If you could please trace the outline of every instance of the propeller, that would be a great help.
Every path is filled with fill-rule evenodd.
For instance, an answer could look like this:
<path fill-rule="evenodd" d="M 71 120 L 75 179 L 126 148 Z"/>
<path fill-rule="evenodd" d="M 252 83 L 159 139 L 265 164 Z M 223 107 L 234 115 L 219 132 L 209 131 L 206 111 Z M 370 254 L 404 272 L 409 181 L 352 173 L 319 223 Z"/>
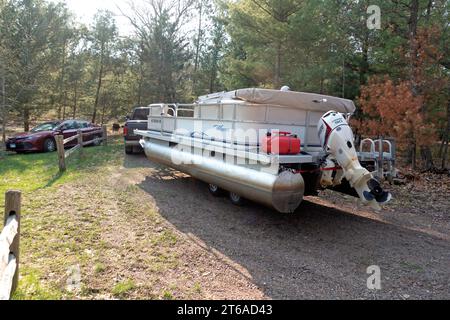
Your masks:
<path fill-rule="evenodd" d="M 364 191 L 364 196 L 367 201 L 377 200 L 376 201 L 376 202 L 381 203 L 385 203 L 391 200 L 391 194 L 388 192 L 384 191 L 380 184 L 377 180 L 373 179 L 370 179 L 367 183 L 370 192 L 366 191 Z"/>

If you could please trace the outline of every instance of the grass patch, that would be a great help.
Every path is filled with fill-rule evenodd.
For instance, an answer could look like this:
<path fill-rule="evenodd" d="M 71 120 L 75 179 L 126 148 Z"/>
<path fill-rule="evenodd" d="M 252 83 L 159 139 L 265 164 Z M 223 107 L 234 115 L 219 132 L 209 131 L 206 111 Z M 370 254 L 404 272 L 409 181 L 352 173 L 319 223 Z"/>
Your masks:
<path fill-rule="evenodd" d="M 63 294 L 60 288 L 43 286 L 41 280 L 41 275 L 39 271 L 34 269 L 26 268 L 22 266 L 20 268 L 20 273 L 19 284 L 18 288 L 12 297 L 12 300 L 60 300 Z"/>
<path fill-rule="evenodd" d="M 147 265 L 152 272 L 162 272 L 168 269 L 173 269 L 177 267 L 179 262 L 177 254 L 163 249 L 158 249 L 160 250 L 155 250 L 151 252 L 151 253 L 146 260 Z"/>
<path fill-rule="evenodd" d="M 113 296 L 117 297 L 118 298 L 124 298 L 129 292 L 135 288 L 135 284 L 132 280 L 128 279 L 126 280 L 118 283 L 113 287 L 112 292 Z"/>
<path fill-rule="evenodd" d="M 162 246 L 169 247 L 176 245 L 177 241 L 177 238 L 175 234 L 169 230 L 164 230 L 158 237 L 154 239 L 153 244 L 158 246 Z"/>
<path fill-rule="evenodd" d="M 422 266 L 412 263 L 411 263 L 407 261 L 403 261 L 399 264 L 404 268 L 412 271 L 419 272 L 424 272 L 424 268 Z"/>
<path fill-rule="evenodd" d="M 174 296 L 173 295 L 170 291 L 166 290 L 164 290 L 162 296 L 163 300 L 174 300 Z"/>
<path fill-rule="evenodd" d="M 97 274 L 104 272 L 106 269 L 105 265 L 101 263 L 97 263 L 94 267 L 94 272 Z"/>
<path fill-rule="evenodd" d="M 12 298 L 46 300 L 73 298 L 72 294 L 66 292 L 65 287 L 67 276 L 66 272 L 72 265 L 80 265 L 82 279 L 92 272 L 92 259 L 99 259 L 95 256 L 102 251 L 101 226 L 102 211 L 98 212 L 98 208 L 108 201 L 112 200 L 115 196 L 108 194 L 109 200 L 102 195 L 101 177 L 108 176 L 110 168 L 122 166 L 123 160 L 123 143 L 118 139 L 112 139 L 108 146 L 93 147 L 85 148 L 83 158 L 73 155 L 67 164 L 67 172 L 59 174 L 57 153 L 45 153 L 10 155 L 0 159 L 0 211 L 4 206 L 4 193 L 10 189 L 22 190 L 21 255 L 20 279 L 18 288 Z M 94 270 L 95 274 L 101 273 L 104 266 L 97 265 Z M 64 186 L 69 186 L 64 191 L 60 191 Z"/>
<path fill-rule="evenodd" d="M 202 291 L 202 289 L 200 283 L 196 282 L 193 287 L 193 291 L 196 293 L 200 294 Z"/>
<path fill-rule="evenodd" d="M 122 140 L 118 137 L 107 146 L 85 148 L 83 156 L 74 155 L 67 163 L 67 171 L 62 174 L 58 173 L 58 163 L 56 153 L 13 155 L 0 159 L 0 211 L 4 203 L 4 192 L 9 189 L 20 189 L 23 194 L 21 230 L 21 262 L 19 287 L 13 299 L 36 299 L 40 300 L 94 298 L 98 295 L 102 298 L 109 297 L 121 298 L 134 297 L 136 285 L 131 279 L 135 279 L 133 272 L 140 272 L 141 268 L 155 276 L 178 266 L 178 254 L 174 248 L 180 241 L 172 230 L 165 228 L 155 228 L 163 221 L 151 202 L 140 203 L 142 190 L 137 186 L 125 179 L 122 183 L 114 183 L 127 174 L 123 169 L 125 159 Z M 126 270 L 122 276 L 126 280 L 116 283 L 113 273 L 124 266 L 127 257 L 141 251 L 144 247 L 146 254 L 141 256 L 136 270 Z M 143 228 L 135 240 L 128 240 L 126 229 L 134 230 L 128 223 L 130 218 L 140 221 L 143 216 L 150 228 Z M 67 281 L 70 276 L 68 270 L 74 266 L 79 266 L 81 281 L 81 290 L 71 291 L 67 289 Z M 138 289 L 152 291 L 145 295 L 157 298 L 173 299 L 172 289 L 164 293 L 150 285 L 140 284 Z M 122 235 L 120 227 L 118 238 L 116 226 L 122 223 L 127 226 Z"/>
<path fill-rule="evenodd" d="M 68 159 L 67 166 L 67 171 L 61 174 L 59 174 L 57 152 L 51 153 L 15 154 L 0 158 L 0 175 L 2 178 L 0 181 L 0 206 L 4 206 L 4 194 L 7 190 L 12 189 L 21 190 L 26 196 L 39 189 L 49 188 L 61 185 L 68 182 L 80 179 L 84 176 L 109 165 L 115 165 L 120 164 L 123 159 L 123 144 L 120 138 L 115 138 L 106 146 L 84 148 L 84 154 L 81 159 L 75 154 Z"/>

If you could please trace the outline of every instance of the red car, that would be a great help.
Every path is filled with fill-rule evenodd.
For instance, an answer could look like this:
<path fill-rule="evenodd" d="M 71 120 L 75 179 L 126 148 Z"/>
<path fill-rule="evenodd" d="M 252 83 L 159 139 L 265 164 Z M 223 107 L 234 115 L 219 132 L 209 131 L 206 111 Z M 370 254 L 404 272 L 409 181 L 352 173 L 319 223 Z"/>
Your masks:
<path fill-rule="evenodd" d="M 65 121 L 53 121 L 44 123 L 34 128 L 29 132 L 17 134 L 6 141 L 6 149 L 9 151 L 14 151 L 18 153 L 29 152 L 52 152 L 56 150 L 55 136 L 63 134 L 65 140 L 66 139 L 77 134 L 77 131 L 80 130 L 84 133 L 94 132 L 92 135 L 87 135 L 83 137 L 83 141 L 89 141 L 93 140 L 97 137 L 101 138 L 102 133 L 94 133 L 95 132 L 101 129 L 101 127 L 85 121 L 73 120 L 67 120 Z M 77 141 L 75 140 L 66 144 L 65 147 L 70 147 L 76 145 Z M 99 144 L 101 140 L 95 140 L 94 144 Z"/>

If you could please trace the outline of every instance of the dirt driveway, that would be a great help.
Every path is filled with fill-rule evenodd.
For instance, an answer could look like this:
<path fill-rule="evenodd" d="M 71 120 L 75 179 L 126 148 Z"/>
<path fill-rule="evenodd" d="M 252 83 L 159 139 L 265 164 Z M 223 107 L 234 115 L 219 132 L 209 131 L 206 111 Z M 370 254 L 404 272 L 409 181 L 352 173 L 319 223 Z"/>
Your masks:
<path fill-rule="evenodd" d="M 364 208 L 358 208 L 351 198 L 326 194 L 324 198 L 310 197 L 302 204 L 297 213 L 289 215 L 276 213 L 272 210 L 253 203 L 240 207 L 233 206 L 226 198 L 215 198 L 209 195 L 204 184 L 175 171 L 151 163 L 142 154 L 125 157 L 123 168 L 112 177 L 115 183 L 137 186 L 142 192 L 139 199 L 151 202 L 163 220 L 182 240 L 176 249 L 182 262 L 172 269 L 166 271 L 164 277 L 201 285 L 202 294 L 192 296 L 197 298 L 340 299 L 427 299 L 450 298 L 450 227 L 448 195 L 444 195 L 443 206 L 433 211 L 427 203 L 423 204 L 424 214 L 417 214 L 417 207 L 409 211 L 408 204 L 397 200 L 395 210 L 377 213 Z M 381 270 L 381 290 L 368 290 L 367 285 L 367 267 L 377 265 Z"/>

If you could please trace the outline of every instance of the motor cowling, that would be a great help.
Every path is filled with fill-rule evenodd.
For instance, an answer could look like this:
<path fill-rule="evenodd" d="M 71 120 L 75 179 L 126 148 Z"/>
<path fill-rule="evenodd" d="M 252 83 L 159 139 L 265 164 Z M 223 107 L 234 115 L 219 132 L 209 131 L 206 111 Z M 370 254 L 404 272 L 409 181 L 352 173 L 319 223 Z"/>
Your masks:
<path fill-rule="evenodd" d="M 367 169 L 363 168 L 359 162 L 357 152 L 354 143 L 354 135 L 344 116 L 340 113 L 333 111 L 328 111 L 321 119 L 318 125 L 318 132 L 321 144 L 327 154 L 327 158 L 335 160 L 342 169 L 344 177 L 349 181 L 351 186 L 355 189 L 362 201 L 369 204 L 373 207 L 379 209 L 379 204 L 387 203 L 392 198 L 391 194 L 383 190 L 380 184 Z"/>

